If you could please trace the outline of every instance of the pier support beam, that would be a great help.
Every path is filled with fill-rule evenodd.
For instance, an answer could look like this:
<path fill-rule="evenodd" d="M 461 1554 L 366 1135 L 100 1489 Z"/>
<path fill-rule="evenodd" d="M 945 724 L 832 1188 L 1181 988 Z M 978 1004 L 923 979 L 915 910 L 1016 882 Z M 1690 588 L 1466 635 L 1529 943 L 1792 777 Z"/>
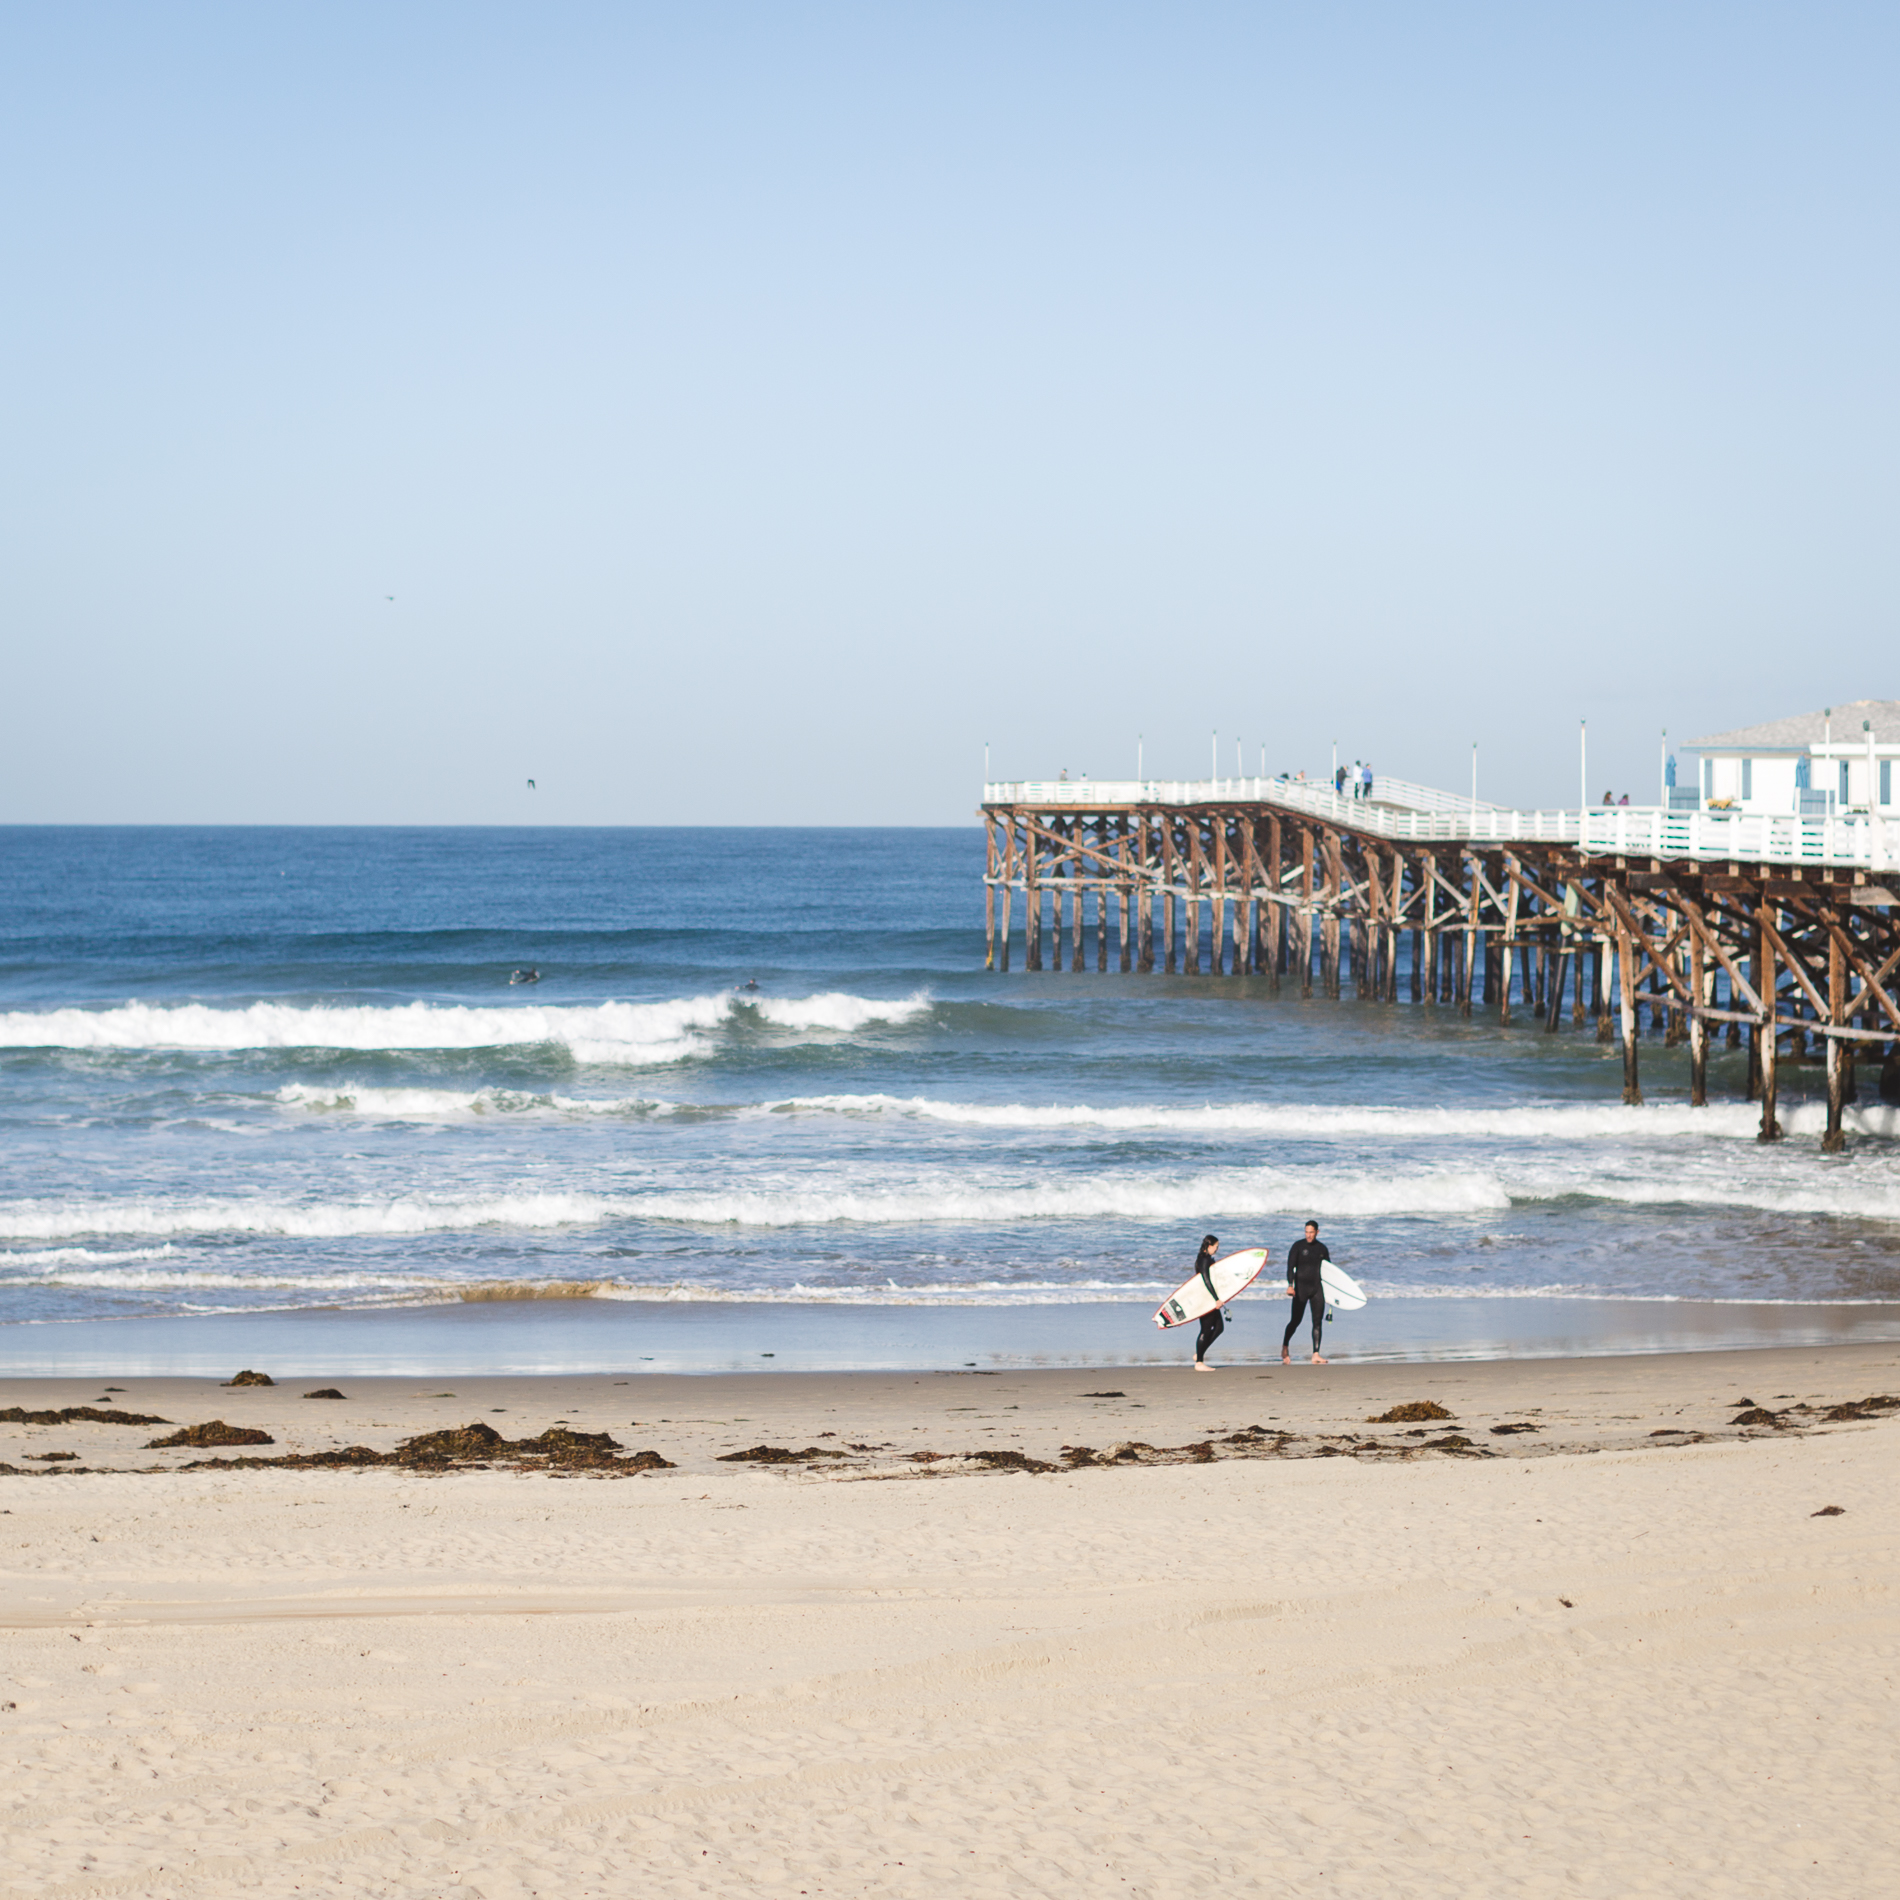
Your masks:
<path fill-rule="evenodd" d="M 1042 898 L 1038 875 L 1037 837 L 1032 830 L 1026 839 L 1024 858 L 1025 900 L 1026 971 L 1036 973 L 1042 970 L 1041 949 Z"/>
<path fill-rule="evenodd" d="M 1625 1105 L 1641 1105 L 1643 1100 L 1640 1086 L 1635 1001 L 1636 988 L 1633 967 L 1634 939 L 1626 927 L 1617 932 L 1617 959 L 1619 976 L 1621 1032 L 1624 1074 L 1622 1100 Z"/>
<path fill-rule="evenodd" d="M 1764 1019 L 1753 1031 L 1759 1059 L 1759 1088 L 1762 1114 L 1758 1140 L 1765 1143 L 1781 1139 L 1784 1133 L 1777 1117 L 1777 1083 L 1778 1027 L 1776 1020 L 1776 1002 L 1778 982 L 1777 962 L 1764 911 L 1758 933 L 1754 984 L 1764 1006 Z"/>
<path fill-rule="evenodd" d="M 1700 934 L 1692 933 L 1689 951 L 1691 990 L 1697 1008 L 1689 1018 L 1688 1032 L 1690 1045 L 1691 1107 L 1707 1106 L 1708 1025 L 1700 1010 L 1710 1005 L 1710 976 Z"/>
<path fill-rule="evenodd" d="M 1840 1153 L 1846 1148 L 1843 1119 L 1846 1096 L 1846 1045 L 1842 1037 L 1826 1037 L 1827 1119 L 1821 1147 L 1823 1153 Z M 1847 989 L 1845 961 L 1837 933 L 1829 932 L 1828 998 L 1830 1027 L 1845 1026 Z"/>
<path fill-rule="evenodd" d="M 1302 861 L 1301 868 L 1302 893 L 1294 944 L 1300 960 L 1300 993 L 1303 1000 L 1312 996 L 1314 860 L 1314 838 L 1311 826 L 1301 826 Z"/>
<path fill-rule="evenodd" d="M 1550 961 L 1545 1028 L 1547 1034 L 1556 1034 L 1560 1027 L 1563 997 L 1572 959 L 1572 954 L 1565 939 L 1561 937 Z"/>

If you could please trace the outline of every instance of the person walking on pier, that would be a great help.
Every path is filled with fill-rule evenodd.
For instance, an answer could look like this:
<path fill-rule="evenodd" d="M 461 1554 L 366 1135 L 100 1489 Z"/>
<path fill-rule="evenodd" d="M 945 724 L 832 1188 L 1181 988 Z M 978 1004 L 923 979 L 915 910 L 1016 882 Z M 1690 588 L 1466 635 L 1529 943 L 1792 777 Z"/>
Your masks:
<path fill-rule="evenodd" d="M 1322 1326 L 1325 1309 L 1325 1295 L 1321 1277 L 1322 1264 L 1330 1260 L 1329 1250 L 1318 1238 L 1318 1223 L 1310 1220 L 1306 1223 L 1303 1238 L 1293 1244 L 1288 1254 L 1286 1292 L 1292 1301 L 1291 1316 L 1283 1336 L 1282 1364 L 1290 1363 L 1289 1346 L 1295 1331 L 1309 1308 L 1311 1317 L 1312 1363 L 1321 1365 L 1329 1363 L 1321 1356 Z"/>
<path fill-rule="evenodd" d="M 1209 1373 L 1215 1369 L 1205 1364 L 1205 1355 L 1225 1329 L 1225 1319 L 1221 1306 L 1217 1304 L 1202 1318 L 1196 1342 L 1193 1370 Z M 1203 1237 L 1193 1268 L 1201 1276 L 1210 1297 L 1218 1298 L 1210 1270 L 1215 1261 L 1219 1244 L 1217 1237 L 1210 1234 Z"/>

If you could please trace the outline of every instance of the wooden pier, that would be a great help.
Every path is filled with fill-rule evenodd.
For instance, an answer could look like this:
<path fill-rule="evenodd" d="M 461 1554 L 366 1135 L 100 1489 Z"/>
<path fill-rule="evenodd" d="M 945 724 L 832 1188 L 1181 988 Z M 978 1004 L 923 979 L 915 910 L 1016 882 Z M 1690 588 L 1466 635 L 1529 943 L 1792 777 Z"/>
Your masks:
<path fill-rule="evenodd" d="M 1749 1097 L 1762 1103 L 1760 1139 L 1776 1140 L 1779 1065 L 1819 1054 L 1827 1071 L 1826 1151 L 1843 1147 L 1843 1108 L 1858 1096 L 1857 1055 L 1883 1057 L 1891 1090 L 1900 1030 L 1900 842 L 1875 815 L 1788 818 L 1622 807 L 1516 812 L 1382 779 L 1364 799 L 1291 779 L 1190 782 L 1034 782 L 986 784 L 988 968 L 1010 972 L 1019 929 L 1024 972 L 1161 972 L 1261 979 L 1269 990 L 1382 1000 L 1534 1017 L 1551 1034 L 1567 1026 L 1622 1045 L 1624 1102 L 1640 1104 L 1639 1049 L 1645 1026 L 1671 1046 L 1688 1042 L 1692 1104 L 1705 1104 L 1710 1036 L 1749 1048 Z"/>

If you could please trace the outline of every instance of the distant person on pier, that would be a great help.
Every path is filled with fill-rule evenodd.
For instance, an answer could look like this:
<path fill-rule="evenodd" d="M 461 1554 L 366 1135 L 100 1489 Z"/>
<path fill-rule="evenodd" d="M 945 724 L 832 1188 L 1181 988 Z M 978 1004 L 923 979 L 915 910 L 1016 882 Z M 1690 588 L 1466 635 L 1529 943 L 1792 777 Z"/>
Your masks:
<path fill-rule="evenodd" d="M 1612 807 L 1615 805 L 1615 798 L 1611 791 L 1606 790 L 1602 802 L 1605 807 Z"/>
<path fill-rule="evenodd" d="M 1290 1341 L 1303 1316 L 1310 1309 L 1313 1364 L 1323 1365 L 1328 1363 L 1321 1355 L 1325 1295 L 1321 1277 L 1322 1264 L 1330 1260 L 1329 1249 L 1318 1239 L 1319 1229 L 1316 1221 L 1306 1222 L 1303 1238 L 1293 1244 L 1288 1254 L 1286 1291 L 1292 1302 L 1291 1317 L 1283 1335 L 1282 1364 L 1290 1364 Z"/>
<path fill-rule="evenodd" d="M 1373 769 L 1368 761 L 1361 766 L 1362 798 L 1370 800 L 1372 796 L 1374 778 Z"/>
<path fill-rule="evenodd" d="M 1334 787 L 1337 795 L 1344 795 L 1348 767 L 1341 766 L 1336 768 L 1334 776 Z"/>
<path fill-rule="evenodd" d="M 1624 793 L 1618 802 L 1620 806 L 1628 806 L 1631 802 L 1628 794 Z"/>

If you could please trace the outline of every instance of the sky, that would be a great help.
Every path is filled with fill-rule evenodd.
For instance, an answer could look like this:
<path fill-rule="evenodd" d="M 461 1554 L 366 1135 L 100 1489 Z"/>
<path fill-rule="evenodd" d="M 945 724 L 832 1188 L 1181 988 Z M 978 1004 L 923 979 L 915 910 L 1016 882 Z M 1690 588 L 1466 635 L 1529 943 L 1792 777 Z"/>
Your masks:
<path fill-rule="evenodd" d="M 0 649 L 6 653 L 0 823 L 964 824 L 995 777 L 1205 773 L 1328 768 L 1333 755 L 1454 789 L 1511 804 L 1576 802 L 1579 721 L 1589 722 L 1589 788 L 1654 798 L 1661 744 L 1859 697 L 1900 697 L 1898 12 L 1869 4 L 1484 4 L 912 3 L 275 0 L 269 5 L 0 2 Z"/>

